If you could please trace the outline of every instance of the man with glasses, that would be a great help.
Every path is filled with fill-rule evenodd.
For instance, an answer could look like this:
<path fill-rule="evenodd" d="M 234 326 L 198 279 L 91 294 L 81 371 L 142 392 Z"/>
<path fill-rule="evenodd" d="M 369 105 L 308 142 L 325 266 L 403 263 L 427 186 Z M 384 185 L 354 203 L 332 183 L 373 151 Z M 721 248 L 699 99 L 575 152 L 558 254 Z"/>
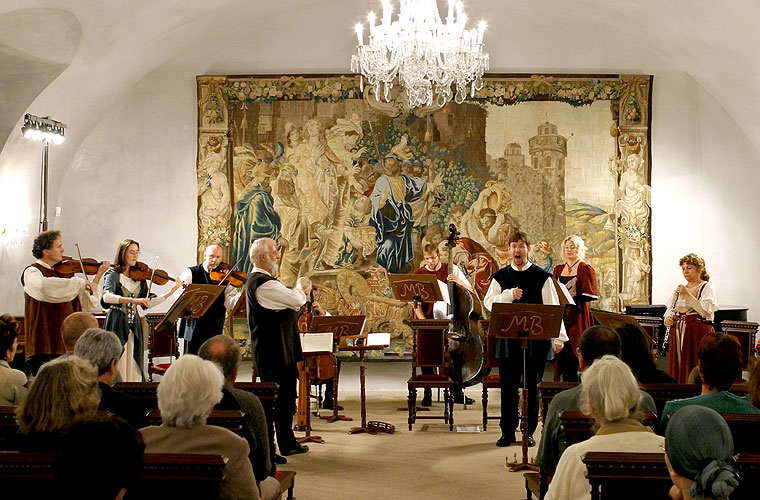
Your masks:
<path fill-rule="evenodd" d="M 551 275 L 529 261 L 530 244 L 528 238 L 520 231 L 514 231 L 509 238 L 509 253 L 512 263 L 494 273 L 488 290 L 483 302 L 485 307 L 490 311 L 494 303 L 519 303 L 560 305 L 559 299 L 554 286 Z M 523 370 L 523 358 L 520 340 L 515 339 L 503 340 L 497 341 L 495 357 L 499 360 L 499 369 L 501 388 L 501 415 L 500 420 L 501 436 L 497 441 L 496 445 L 501 447 L 508 446 L 516 441 L 515 432 L 519 422 L 518 413 L 518 391 Z M 529 341 L 526 371 L 529 402 L 528 414 L 529 446 L 536 446 L 532 435 L 537 426 L 538 412 L 537 383 L 542 379 L 551 344 L 554 354 L 558 353 L 568 339 L 563 325 L 559 337 L 550 341 L 542 340 Z"/>

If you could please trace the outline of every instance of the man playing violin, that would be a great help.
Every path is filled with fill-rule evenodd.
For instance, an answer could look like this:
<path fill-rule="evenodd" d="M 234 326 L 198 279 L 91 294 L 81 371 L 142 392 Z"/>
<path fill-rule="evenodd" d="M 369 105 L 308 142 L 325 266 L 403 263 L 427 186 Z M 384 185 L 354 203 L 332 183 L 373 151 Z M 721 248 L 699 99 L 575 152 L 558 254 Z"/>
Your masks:
<path fill-rule="evenodd" d="M 458 283 L 470 292 L 474 292 L 466 277 L 459 267 L 455 265 L 450 266 L 450 272 L 448 263 L 442 263 L 440 259 L 440 252 L 437 246 L 431 243 L 426 243 L 423 248 L 423 256 L 425 264 L 414 271 L 413 274 L 431 274 L 436 276 L 441 293 L 444 299 L 433 304 L 417 304 L 415 315 L 417 319 L 449 319 L 448 306 L 450 302 L 447 282 L 453 282 Z M 473 404 L 474 400 L 470 398 L 465 398 L 461 385 L 457 385 L 454 389 L 454 395 L 455 403 L 462 404 L 462 403 Z M 432 406 L 432 390 L 426 387 L 421 406 Z M 422 373 L 432 373 L 433 369 L 422 367 Z"/>
<path fill-rule="evenodd" d="M 28 359 L 34 374 L 43 362 L 65 353 L 65 348 L 60 334 L 62 321 L 72 313 L 84 309 L 94 309 L 101 294 L 97 284 L 110 265 L 109 261 L 102 262 L 92 280 L 78 277 L 61 278 L 53 267 L 63 260 L 64 251 L 60 231 L 46 231 L 39 234 L 34 240 L 32 254 L 37 258 L 36 262 L 24 269 L 21 280 L 24 291 L 25 305 L 24 327 L 26 334 L 25 357 Z"/>
<path fill-rule="evenodd" d="M 185 340 L 186 344 L 185 353 L 197 354 L 200 347 L 206 340 L 222 333 L 227 309 L 232 309 L 240 297 L 242 292 L 227 283 L 224 293 L 219 296 L 202 317 L 181 322 L 179 336 Z M 179 278 L 186 286 L 192 284 L 204 284 L 216 285 L 220 283 L 212 279 L 210 273 L 222 263 L 223 248 L 217 244 L 212 244 L 206 247 L 202 263 L 185 269 L 181 274 Z"/>

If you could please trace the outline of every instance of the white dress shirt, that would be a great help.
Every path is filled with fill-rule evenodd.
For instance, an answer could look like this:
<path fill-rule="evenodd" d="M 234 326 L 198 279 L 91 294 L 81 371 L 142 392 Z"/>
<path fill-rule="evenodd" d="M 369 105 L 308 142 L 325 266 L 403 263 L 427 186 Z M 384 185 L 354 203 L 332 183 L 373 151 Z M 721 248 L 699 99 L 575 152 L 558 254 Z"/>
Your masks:
<path fill-rule="evenodd" d="M 85 289 L 86 280 L 76 276 L 71 278 L 45 277 L 40 270 L 33 266 L 29 266 L 23 273 L 24 283 L 23 290 L 31 297 L 39 302 L 58 303 L 70 302 L 78 296 L 83 310 L 96 309 L 103 290 L 99 284 L 92 295 Z M 41 260 L 37 260 L 36 263 L 48 269 L 53 269 L 49 265 Z"/>
<path fill-rule="evenodd" d="M 306 303 L 307 298 L 303 291 L 297 288 L 291 289 L 287 287 L 282 283 L 275 279 L 264 282 L 256 289 L 255 296 L 259 304 L 265 309 L 276 310 L 289 309 L 298 310 Z M 273 276 L 270 272 L 254 265 L 252 272 L 258 272 L 269 276 Z"/>

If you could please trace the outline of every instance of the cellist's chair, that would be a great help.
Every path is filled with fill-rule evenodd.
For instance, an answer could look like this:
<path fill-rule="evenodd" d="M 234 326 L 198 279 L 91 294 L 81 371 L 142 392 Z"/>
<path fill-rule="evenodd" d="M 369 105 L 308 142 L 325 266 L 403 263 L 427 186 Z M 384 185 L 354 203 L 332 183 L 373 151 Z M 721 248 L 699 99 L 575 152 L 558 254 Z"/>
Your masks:
<path fill-rule="evenodd" d="M 414 320 L 410 322 L 413 329 L 412 375 L 408 381 L 408 425 L 410 432 L 416 419 L 442 419 L 449 424 L 449 429 L 453 432 L 453 395 L 454 383 L 445 373 L 448 359 L 446 355 L 447 347 L 447 333 L 449 326 L 449 320 L 429 320 Z M 442 388 L 444 392 L 444 410 L 443 415 L 425 415 L 417 416 L 416 406 L 417 388 L 425 389 Z M 422 367 L 437 368 L 437 373 L 427 374 L 418 374 L 417 369 Z"/>
<path fill-rule="evenodd" d="M 498 370 L 498 360 L 495 356 L 496 350 L 496 338 L 486 333 L 484 347 L 484 359 L 482 383 L 482 413 L 483 431 L 487 430 L 487 423 L 489 419 L 494 420 L 500 419 L 500 416 L 488 416 L 488 390 L 493 389 L 498 389 L 501 387 L 500 376 L 496 370 Z"/>
<path fill-rule="evenodd" d="M 163 376 L 174 360 L 179 357 L 179 347 L 174 328 L 170 327 L 165 327 L 157 331 L 151 323 L 148 338 L 148 377 L 149 381 L 153 381 L 154 374 Z M 154 363 L 154 359 L 159 357 L 169 357 L 168 362 L 158 364 Z"/>

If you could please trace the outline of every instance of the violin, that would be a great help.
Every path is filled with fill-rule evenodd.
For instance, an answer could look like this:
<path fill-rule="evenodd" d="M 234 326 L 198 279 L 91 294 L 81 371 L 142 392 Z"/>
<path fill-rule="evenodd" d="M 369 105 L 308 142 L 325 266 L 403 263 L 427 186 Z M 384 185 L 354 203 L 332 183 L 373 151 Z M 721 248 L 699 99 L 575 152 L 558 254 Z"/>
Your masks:
<path fill-rule="evenodd" d="M 212 280 L 217 281 L 221 284 L 229 284 L 237 288 L 241 287 L 246 284 L 247 274 L 242 271 L 234 271 L 232 266 L 222 261 L 216 268 L 209 273 Z"/>
<path fill-rule="evenodd" d="M 92 258 L 87 258 L 79 260 L 64 256 L 63 260 L 53 265 L 53 269 L 55 270 L 59 277 L 66 278 L 72 278 L 75 274 L 84 272 L 87 275 L 96 275 L 102 263 Z"/>
<path fill-rule="evenodd" d="M 129 269 L 128 276 L 132 279 L 138 281 L 143 281 L 150 280 L 157 285 L 163 285 L 170 281 L 176 281 L 174 277 L 169 276 L 166 271 L 159 269 L 153 270 L 144 263 L 139 261 Z"/>

